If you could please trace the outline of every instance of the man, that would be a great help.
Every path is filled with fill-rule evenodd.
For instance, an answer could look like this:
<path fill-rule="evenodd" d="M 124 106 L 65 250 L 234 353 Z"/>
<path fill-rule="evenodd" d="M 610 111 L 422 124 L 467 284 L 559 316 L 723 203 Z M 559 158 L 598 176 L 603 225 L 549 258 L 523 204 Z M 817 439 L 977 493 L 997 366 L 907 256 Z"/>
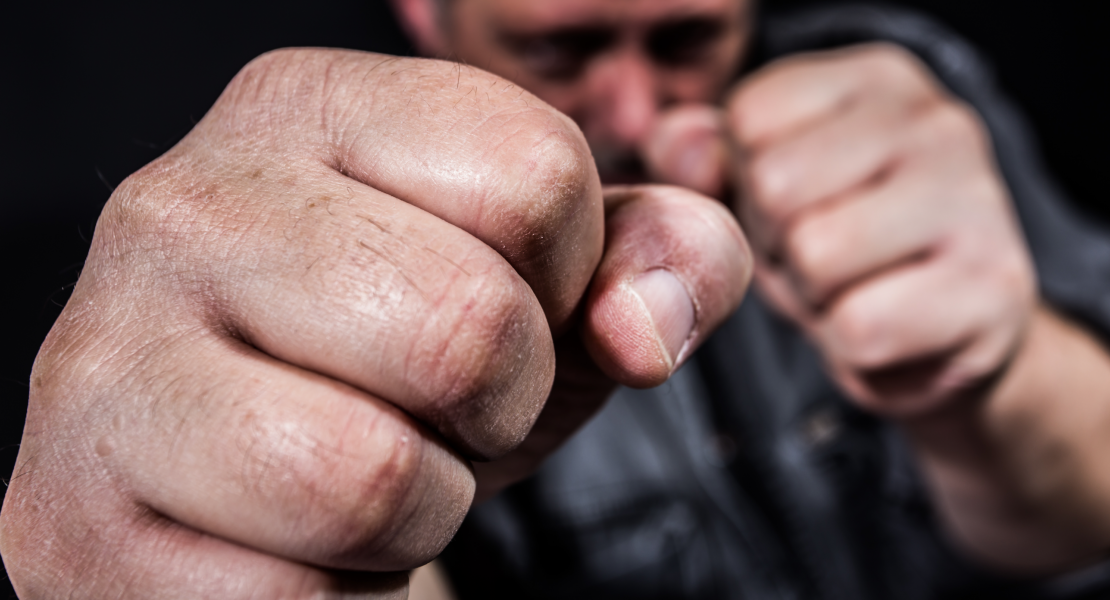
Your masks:
<path fill-rule="evenodd" d="M 479 502 L 532 471 L 599 407 L 613 385 L 654 386 L 672 375 L 739 304 L 752 262 L 741 232 L 720 204 L 679 188 L 610 188 L 604 205 L 587 140 L 606 181 L 631 182 L 645 173 L 712 194 L 733 195 L 755 249 L 755 273 L 768 304 L 806 334 L 847 397 L 905 433 L 954 549 L 1001 573 L 1055 575 L 1094 563 L 1107 544 L 1105 475 L 1100 471 L 1108 368 L 1102 346 L 1047 305 L 1047 299 L 1104 328 L 1076 281 L 1042 270 L 1043 299 L 985 133 L 973 113 L 949 94 L 912 55 L 888 46 L 853 47 L 774 63 L 728 89 L 750 38 L 751 7 L 737 0 L 507 3 L 493 0 L 397 3 L 401 16 L 426 54 L 452 55 L 516 83 L 464 66 L 314 50 L 264 56 L 243 71 L 200 125 L 177 148 L 121 185 L 101 220 L 90 259 L 75 294 L 47 343 L 32 378 L 31 409 L 15 477 L 3 510 L 2 552 L 17 589 L 25 597 L 373 596 L 401 592 L 405 578 L 358 574 L 409 569 L 433 557 L 451 538 L 476 491 Z M 716 490 L 739 505 L 752 505 L 735 527 L 756 550 L 725 540 L 699 549 L 732 551 L 726 563 L 743 573 L 735 588 L 698 587 L 700 580 L 654 588 L 662 596 L 862 596 L 887 588 L 889 572 L 868 579 L 856 557 L 823 550 L 796 526 L 808 517 L 767 511 L 789 499 L 821 498 L 816 487 L 759 497 L 768 461 L 731 456 L 753 444 L 722 435 L 714 446 L 716 460 L 752 483 L 750 498 Z M 797 332 L 750 302 L 710 344 L 696 368 L 726 375 L 679 373 L 673 388 L 723 387 L 729 371 L 761 367 L 782 371 L 756 383 L 820 378 L 813 351 L 796 351 Z M 641 500 L 688 494 L 689 504 L 616 504 L 603 493 L 574 506 L 581 548 L 604 548 L 605 541 L 636 543 L 613 560 L 689 538 L 701 523 L 701 491 L 650 488 Z M 588 471 L 579 436 L 534 480 L 479 509 L 460 542 L 495 549 L 491 567 L 519 529 L 520 518 L 567 482 L 557 469 Z M 1063 265 L 1087 274 L 1099 266 L 1103 244 L 1040 197 L 1019 206 L 1041 266 Z M 796 417 L 816 445 L 835 438 L 852 412 L 791 413 L 811 406 L 796 398 L 733 397 L 719 420 L 744 422 L 746 410 L 786 407 L 743 432 L 754 437 Z M 604 585 L 654 562 L 608 562 L 606 571 L 546 580 L 572 586 L 554 593 L 610 592 Z M 616 450 L 595 455 L 605 468 L 622 451 L 685 438 L 640 436 L 663 421 L 651 415 L 608 438 Z M 651 517 L 660 541 L 620 535 L 619 523 Z M 623 394 L 594 424 L 639 416 Z M 670 391 L 679 409 L 715 390 Z M 805 474 L 788 438 L 767 436 Z M 838 530 L 827 518 L 808 519 L 815 536 Z M 539 540 L 567 523 L 532 521 Z M 617 486 L 636 493 L 618 470 L 601 469 Z M 518 85 L 575 119 L 578 129 Z"/>

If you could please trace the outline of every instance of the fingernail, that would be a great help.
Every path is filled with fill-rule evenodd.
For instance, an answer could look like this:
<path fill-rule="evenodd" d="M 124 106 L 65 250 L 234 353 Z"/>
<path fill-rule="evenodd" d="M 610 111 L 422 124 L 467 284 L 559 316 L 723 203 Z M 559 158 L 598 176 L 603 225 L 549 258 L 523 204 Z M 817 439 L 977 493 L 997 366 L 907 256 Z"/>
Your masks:
<path fill-rule="evenodd" d="M 649 312 L 659 345 L 664 352 L 669 367 L 672 371 L 693 329 L 695 314 L 694 307 L 685 287 L 670 271 L 663 269 L 653 269 L 638 276 L 631 284 L 631 288 L 640 298 Z"/>

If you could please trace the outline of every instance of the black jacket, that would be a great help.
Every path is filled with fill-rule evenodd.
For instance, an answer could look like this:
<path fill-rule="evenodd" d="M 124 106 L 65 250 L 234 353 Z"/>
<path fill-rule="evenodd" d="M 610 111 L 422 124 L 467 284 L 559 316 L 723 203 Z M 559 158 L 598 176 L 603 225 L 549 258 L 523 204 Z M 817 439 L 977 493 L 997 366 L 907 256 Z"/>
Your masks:
<path fill-rule="evenodd" d="M 620 390 L 603 411 L 529 479 L 474 510 L 442 559 L 462 598 L 742 598 L 753 599 L 1110 598 L 1110 563 L 1047 581 L 1014 581 L 996 577 L 963 559 L 941 537 L 930 504 L 903 440 L 891 426 L 854 408 L 823 373 L 818 354 L 791 325 L 779 319 L 753 294 L 670 382 L 650 391 Z M 856 6 L 764 18 L 756 50 L 761 62 L 792 53 L 878 40 L 893 41 L 920 55 L 952 92 L 977 108 L 989 128 L 1000 168 L 1009 186 L 1035 260 L 1043 298 L 1105 338 L 1110 329 L 1110 236 L 1077 219 L 1043 170 L 1022 119 L 996 89 L 990 71 L 965 42 L 918 14 Z"/>

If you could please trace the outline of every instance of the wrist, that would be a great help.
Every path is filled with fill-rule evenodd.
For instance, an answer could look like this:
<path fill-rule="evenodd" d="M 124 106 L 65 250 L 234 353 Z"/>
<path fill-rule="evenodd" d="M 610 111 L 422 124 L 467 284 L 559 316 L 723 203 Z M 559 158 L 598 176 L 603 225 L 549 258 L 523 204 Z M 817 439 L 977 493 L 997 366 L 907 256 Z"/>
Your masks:
<path fill-rule="evenodd" d="M 1078 566 L 1099 552 L 1110 539 L 1105 499 L 1110 498 L 1110 485 L 1101 486 L 1097 466 L 1105 436 L 1089 434 L 1105 409 L 1092 411 L 1098 380 L 1107 379 L 1106 355 L 1089 335 L 1042 306 L 1037 308 L 1011 357 L 993 380 L 976 394 L 961 398 L 927 414 L 900 423 L 915 450 L 946 529 L 960 547 L 989 565 L 1026 574 L 1045 574 Z"/>

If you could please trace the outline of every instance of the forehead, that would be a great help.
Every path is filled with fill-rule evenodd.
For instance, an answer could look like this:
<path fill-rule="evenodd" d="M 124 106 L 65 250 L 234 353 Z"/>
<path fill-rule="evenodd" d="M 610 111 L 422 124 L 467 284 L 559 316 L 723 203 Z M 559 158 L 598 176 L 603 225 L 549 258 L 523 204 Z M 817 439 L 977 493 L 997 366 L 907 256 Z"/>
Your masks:
<path fill-rule="evenodd" d="M 748 5 L 748 0 L 505 0 L 456 0 L 458 10 L 479 12 L 505 26 L 520 30 L 573 28 L 583 26 L 646 27 L 659 22 L 692 17 L 727 18 L 736 15 Z"/>

